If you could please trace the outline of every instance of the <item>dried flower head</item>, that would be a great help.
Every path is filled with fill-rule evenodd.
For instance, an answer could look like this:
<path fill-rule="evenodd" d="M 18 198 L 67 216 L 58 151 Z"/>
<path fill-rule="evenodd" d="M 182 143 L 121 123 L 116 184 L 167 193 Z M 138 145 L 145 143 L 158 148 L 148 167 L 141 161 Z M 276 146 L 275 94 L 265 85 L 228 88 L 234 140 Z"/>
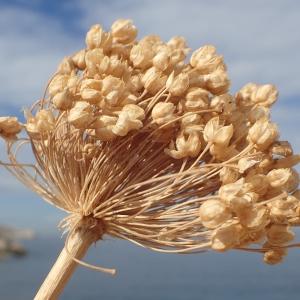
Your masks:
<path fill-rule="evenodd" d="M 26 111 L 27 122 L 23 127 L 15 117 L 0 117 L 0 135 L 6 139 L 9 163 L 0 162 L 24 183 L 53 205 L 69 213 L 61 225 L 70 232 L 66 243 L 67 251 L 77 263 L 82 263 L 68 252 L 69 247 L 73 250 L 86 243 L 83 253 L 91 243 L 101 238 L 105 234 L 124 239 L 160 252 L 194 253 L 207 249 L 222 251 L 233 249 L 247 250 L 264 254 L 264 262 L 271 264 L 280 262 L 285 254 L 281 250 L 294 246 L 292 228 L 300 223 L 299 175 L 293 168 L 300 160 L 288 142 L 278 140 L 279 131 L 276 125 L 270 121 L 270 109 L 279 94 L 273 85 L 258 85 L 250 82 L 234 95 L 229 94 L 230 83 L 222 55 L 218 55 L 214 46 L 206 45 L 196 50 L 187 61 L 188 48 L 183 37 L 175 37 L 166 43 L 157 35 L 147 36 L 138 41 L 136 28 L 130 20 L 116 20 L 108 33 L 99 25 L 93 25 L 86 35 L 86 48 L 64 59 L 51 79 L 46 91 L 46 96 Z M 30 145 L 36 160 L 31 164 L 19 162 L 16 149 Z M 26 128 L 27 137 L 18 138 L 17 133 Z"/>

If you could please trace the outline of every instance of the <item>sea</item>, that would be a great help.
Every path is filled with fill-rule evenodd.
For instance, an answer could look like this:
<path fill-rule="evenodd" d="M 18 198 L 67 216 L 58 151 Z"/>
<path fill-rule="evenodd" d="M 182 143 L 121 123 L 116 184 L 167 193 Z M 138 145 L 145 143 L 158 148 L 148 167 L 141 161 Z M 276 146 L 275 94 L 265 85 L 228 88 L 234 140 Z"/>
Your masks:
<path fill-rule="evenodd" d="M 275 266 L 265 265 L 262 261 L 262 257 L 258 254 L 234 251 L 219 253 L 212 252 L 189 255 L 167 254 L 156 253 L 137 246 L 128 242 L 107 238 L 91 248 L 84 260 L 92 264 L 118 269 L 115 277 L 79 266 L 59 299 L 72 300 L 91 300 L 96 299 L 107 300 L 197 300 L 201 299 L 210 300 L 260 300 L 277 300 L 300 299 L 300 249 L 292 249 L 283 263 Z M 37 237 L 35 240 L 24 242 L 29 254 L 22 258 L 8 258 L 0 263 L 0 300 L 20 300 L 33 299 L 36 291 L 54 262 L 64 243 L 59 235 L 44 237 Z"/>

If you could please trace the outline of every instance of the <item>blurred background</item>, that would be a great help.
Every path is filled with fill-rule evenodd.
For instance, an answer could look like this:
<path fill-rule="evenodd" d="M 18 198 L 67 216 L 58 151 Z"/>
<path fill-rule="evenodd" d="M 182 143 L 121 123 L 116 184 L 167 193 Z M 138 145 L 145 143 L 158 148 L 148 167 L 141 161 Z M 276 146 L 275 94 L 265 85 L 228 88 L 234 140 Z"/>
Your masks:
<path fill-rule="evenodd" d="M 62 58 L 84 47 L 85 33 L 93 23 L 101 23 L 107 30 L 116 18 L 132 18 L 139 31 L 139 37 L 157 32 L 165 41 L 175 35 L 186 36 L 190 48 L 195 49 L 205 44 L 213 44 L 225 58 L 232 83 L 231 94 L 249 82 L 276 84 L 281 95 L 273 110 L 272 119 L 280 126 L 281 139 L 291 141 L 296 152 L 300 153 L 300 50 L 300 39 L 297 33 L 300 26 L 300 2 L 291 0 L 254 0 L 250 1 L 226 0 L 200 1 L 184 0 L 144 1 L 140 0 L 100 1 L 0 0 L 0 115 L 22 115 L 21 110 L 41 97 L 46 83 Z M 113 278 L 80 267 L 71 281 L 61 299 L 187 299 L 284 299 L 300 297 L 300 249 L 293 249 L 283 264 L 271 267 L 263 264 L 260 255 L 234 252 L 223 254 L 212 253 L 199 255 L 187 256 L 157 254 L 122 241 L 112 240 L 108 236 L 104 242 L 100 242 L 89 254 L 86 259 L 91 262 L 119 269 L 117 277 Z M 7 300 L 31 299 L 63 245 L 63 241 L 56 225 L 65 215 L 40 199 L 0 168 L 0 223 L 17 228 L 28 228 L 36 232 L 36 239 L 24 243 L 29 253 L 25 259 L 7 259 L 0 262 L 0 299 Z M 4 152 L 4 144 L 0 143 L 0 153 Z"/>

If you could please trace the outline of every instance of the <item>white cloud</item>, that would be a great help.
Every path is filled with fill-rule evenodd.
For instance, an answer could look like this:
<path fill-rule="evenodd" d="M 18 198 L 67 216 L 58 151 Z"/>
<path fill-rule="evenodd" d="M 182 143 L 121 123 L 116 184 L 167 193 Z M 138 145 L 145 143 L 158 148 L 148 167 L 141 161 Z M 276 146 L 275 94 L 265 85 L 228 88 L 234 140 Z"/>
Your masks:
<path fill-rule="evenodd" d="M 15 7 L 1 7 L 0 12 L 0 63 L 1 67 L 0 80 L 1 84 L 0 97 L 0 106 L 11 105 L 28 105 L 41 97 L 47 80 L 54 71 L 58 63 L 63 57 L 69 53 L 75 52 L 76 48 L 80 48 L 83 44 L 76 38 L 69 36 L 58 20 L 29 10 L 22 9 Z"/>

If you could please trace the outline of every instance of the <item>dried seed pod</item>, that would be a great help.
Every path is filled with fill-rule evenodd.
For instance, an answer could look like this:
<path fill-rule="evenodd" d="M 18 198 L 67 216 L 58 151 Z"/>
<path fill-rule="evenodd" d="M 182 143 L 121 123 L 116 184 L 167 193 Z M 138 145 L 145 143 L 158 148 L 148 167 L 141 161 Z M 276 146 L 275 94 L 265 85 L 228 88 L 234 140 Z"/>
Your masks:
<path fill-rule="evenodd" d="M 83 50 L 81 50 L 76 53 L 72 56 L 72 60 L 75 66 L 80 70 L 84 70 L 86 67 L 86 63 L 85 59 L 86 51 L 84 48 Z"/>
<path fill-rule="evenodd" d="M 179 49 L 186 49 L 187 47 L 186 41 L 184 37 L 180 36 L 176 36 L 172 37 L 167 43 L 167 45 L 170 49 L 174 50 Z"/>
<path fill-rule="evenodd" d="M 102 80 L 102 93 L 105 97 L 105 99 L 106 103 L 112 106 L 116 106 L 118 103 L 124 92 L 125 88 L 125 82 L 120 79 L 116 77 L 109 75 Z"/>
<path fill-rule="evenodd" d="M 219 66 L 223 64 L 223 57 L 216 54 L 216 49 L 214 46 L 210 45 L 206 45 L 193 52 L 190 61 L 191 66 L 196 68 L 203 74 L 207 74 L 212 72 L 216 70 Z"/>
<path fill-rule="evenodd" d="M 68 81 L 70 78 L 70 76 L 65 74 L 58 74 L 53 78 L 49 84 L 48 89 L 49 94 L 53 97 L 56 94 L 63 91 L 67 86 L 68 82 Z"/>
<path fill-rule="evenodd" d="M 263 258 L 265 263 L 272 265 L 276 264 L 281 263 L 285 255 L 286 257 L 287 253 L 287 250 L 285 249 L 279 248 L 275 248 L 277 249 L 273 249 L 266 251 Z"/>
<path fill-rule="evenodd" d="M 275 86 L 270 84 L 265 84 L 267 85 L 262 85 L 257 87 L 257 89 L 254 89 L 251 95 L 251 100 L 256 104 L 269 107 L 270 106 L 276 101 L 278 96 L 278 92 Z"/>
<path fill-rule="evenodd" d="M 242 108 L 250 107 L 253 106 L 252 97 L 253 93 L 257 90 L 258 87 L 257 84 L 253 83 L 248 83 L 240 89 L 238 93 L 235 96 L 237 105 Z"/>
<path fill-rule="evenodd" d="M 151 66 L 152 64 L 152 60 L 154 56 L 154 52 L 153 51 L 150 47 L 143 47 L 142 45 L 138 44 L 132 47 L 130 54 L 130 59 L 134 66 L 134 67 L 138 68 L 145 69 Z"/>
<path fill-rule="evenodd" d="M 223 202 L 222 202 L 218 200 L 215 200 L 211 199 L 213 200 L 208 200 L 201 205 L 199 210 L 199 214 L 202 224 L 206 227 L 211 229 L 216 228 L 223 224 L 227 221 L 232 217 L 232 215 L 230 211 Z"/>
<path fill-rule="evenodd" d="M 277 126 L 273 123 L 272 123 L 265 119 L 259 119 L 249 130 L 248 136 L 248 140 L 254 144 L 260 149 L 263 150 L 267 149 L 277 138 L 278 136 L 278 131 Z"/>
<path fill-rule="evenodd" d="M 25 126 L 27 131 L 32 137 L 33 138 L 37 139 L 42 137 L 46 134 L 51 132 L 54 129 L 55 125 L 55 119 L 51 111 L 42 109 L 44 110 L 42 110 L 38 111 L 35 117 L 31 116 L 27 119 L 27 122 Z"/>
<path fill-rule="evenodd" d="M 236 182 L 239 179 L 240 175 L 238 171 L 236 169 L 228 167 L 223 167 L 220 172 L 219 175 L 223 185 L 224 185 Z"/>
<path fill-rule="evenodd" d="M 207 109 L 209 105 L 209 93 L 207 90 L 200 88 L 195 87 L 195 88 L 189 88 L 185 97 L 184 106 L 187 111 L 196 111 L 203 109 Z"/>
<path fill-rule="evenodd" d="M 238 196 L 242 196 L 243 195 L 243 191 L 242 191 L 244 184 L 244 178 L 241 178 L 235 182 L 221 186 L 219 190 L 218 194 L 221 200 L 225 201 L 231 201 L 229 200 Z"/>
<path fill-rule="evenodd" d="M 166 50 L 168 49 L 164 49 L 160 51 L 153 57 L 153 66 L 159 70 L 162 71 L 164 71 L 169 67 L 171 59 L 170 56 L 169 51 Z"/>
<path fill-rule="evenodd" d="M 166 82 L 166 87 L 169 92 L 174 96 L 180 96 L 188 89 L 189 85 L 189 78 L 188 74 L 182 73 L 176 76 L 175 76 L 173 72 L 168 78 L 168 79 Z"/>
<path fill-rule="evenodd" d="M 293 150 L 289 142 L 287 141 L 276 141 L 270 148 L 270 154 L 283 156 L 285 157 L 293 155 Z"/>
<path fill-rule="evenodd" d="M 204 129 L 204 137 L 205 141 L 211 143 L 216 144 L 222 146 L 226 146 L 228 145 L 233 134 L 233 125 L 231 124 L 227 126 L 224 126 L 220 125 L 220 122 L 219 117 L 215 117 L 210 120 L 206 125 Z"/>
<path fill-rule="evenodd" d="M 193 131 L 189 133 L 180 132 L 178 136 L 176 138 L 175 145 L 173 141 L 170 143 L 169 148 L 166 148 L 165 151 L 166 154 L 176 159 L 180 159 L 184 157 L 195 157 L 199 155 L 201 148 L 201 141 L 198 133 Z"/>
<path fill-rule="evenodd" d="M 11 139 L 15 138 L 17 134 L 21 132 L 22 128 L 22 125 L 19 123 L 17 118 L 15 117 L 6 116 L 4 117 L 0 117 L 0 135 L 5 138 Z"/>
<path fill-rule="evenodd" d="M 95 129 L 95 136 L 102 141 L 110 141 L 116 138 L 116 134 L 114 134 L 112 130 L 115 125 L 116 125 L 117 121 L 118 118 L 114 116 L 100 115 L 102 116 L 97 117 L 95 121 L 92 125 L 93 126 L 90 127 Z"/>
<path fill-rule="evenodd" d="M 163 88 L 167 80 L 167 76 L 163 75 L 162 72 L 158 71 L 155 67 L 152 67 L 148 69 L 142 78 L 142 82 L 144 86 L 145 89 L 152 94 L 155 94 Z"/>
<path fill-rule="evenodd" d="M 73 100 L 74 100 L 73 96 L 70 92 L 69 89 L 65 88 L 62 92 L 57 93 L 52 99 L 52 101 L 55 107 L 60 110 L 67 110 L 71 108 L 73 104 Z"/>
<path fill-rule="evenodd" d="M 267 231 L 267 233 L 268 243 L 275 246 L 280 246 L 288 243 L 292 241 L 293 240 L 295 235 L 294 234 L 290 229 L 288 225 L 280 224 L 273 224 Z"/>
<path fill-rule="evenodd" d="M 90 104 L 88 102 L 82 101 L 78 101 L 70 111 L 68 117 L 68 122 L 77 128 L 85 129 L 90 124 L 94 121 L 93 118 L 92 108 Z"/>
<path fill-rule="evenodd" d="M 71 57 L 65 57 L 59 65 L 57 71 L 57 73 L 61 74 L 65 74 L 69 75 L 75 70 L 75 66 L 73 62 Z"/>
<path fill-rule="evenodd" d="M 176 108 L 174 104 L 169 102 L 158 102 L 153 108 L 151 114 L 154 123 L 155 123 L 159 125 L 162 125 L 167 123 L 171 121 L 175 118 L 174 114 L 175 108 Z"/>
<path fill-rule="evenodd" d="M 243 230 L 240 224 L 233 222 L 229 221 L 218 228 L 213 232 L 212 239 L 212 243 L 211 248 L 217 251 L 226 251 L 233 248 L 238 245 L 239 245 L 243 232 Z"/>
<path fill-rule="evenodd" d="M 241 224 L 250 230 L 260 230 L 266 226 L 269 222 L 269 214 L 268 210 L 265 206 L 261 206 L 259 207 L 254 207 L 250 209 L 246 209 L 243 211 L 239 211 L 238 216 Z"/>
<path fill-rule="evenodd" d="M 245 158 L 241 158 L 238 162 L 238 166 L 240 174 L 241 173 L 243 173 L 260 162 L 259 160 L 254 158 L 248 157 L 243 157 Z"/>
<path fill-rule="evenodd" d="M 106 33 L 99 24 L 96 24 L 91 27 L 86 36 L 86 44 L 88 49 L 101 48 L 104 52 L 109 50 L 111 48 L 112 42 L 112 38 L 110 33 Z"/>
<path fill-rule="evenodd" d="M 217 70 L 209 74 L 204 76 L 205 85 L 208 90 L 213 94 L 215 95 L 219 95 L 227 93 L 229 89 L 230 85 L 230 81 L 228 77 L 228 75 L 225 71 L 221 69 L 217 69 Z"/>
<path fill-rule="evenodd" d="M 137 35 L 137 29 L 133 24 L 132 20 L 126 19 L 118 19 L 112 24 L 111 29 L 112 36 L 114 40 L 115 41 L 123 44 L 127 44 L 133 42 L 135 39 Z"/>

